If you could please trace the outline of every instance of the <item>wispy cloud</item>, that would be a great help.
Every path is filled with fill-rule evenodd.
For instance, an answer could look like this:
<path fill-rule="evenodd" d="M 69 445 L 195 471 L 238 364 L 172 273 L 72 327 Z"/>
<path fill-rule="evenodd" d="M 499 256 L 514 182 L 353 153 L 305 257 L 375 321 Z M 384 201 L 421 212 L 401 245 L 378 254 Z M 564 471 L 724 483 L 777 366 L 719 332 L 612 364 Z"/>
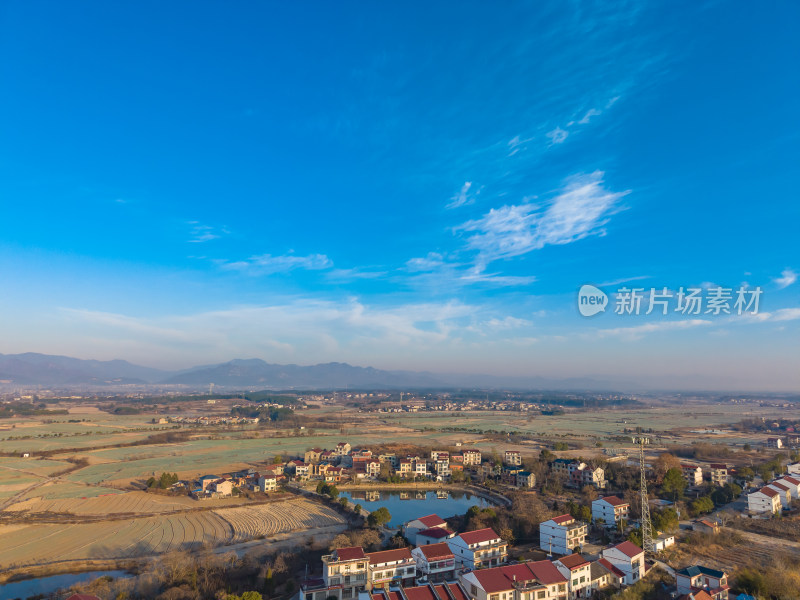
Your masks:
<path fill-rule="evenodd" d="M 597 116 L 602 114 L 602 112 L 598 110 L 593 108 L 586 112 L 584 116 L 578 121 L 578 124 L 584 125 L 589 123 L 593 116 Z"/>
<path fill-rule="evenodd" d="M 417 257 L 409 259 L 406 263 L 406 269 L 411 272 L 431 271 L 439 269 L 446 265 L 443 255 L 435 252 L 431 252 L 425 257 Z"/>
<path fill-rule="evenodd" d="M 594 330 L 591 334 L 586 334 L 591 336 L 600 338 L 613 337 L 632 341 L 639 340 L 647 334 L 666 331 L 682 330 L 711 325 L 712 321 L 701 319 L 693 319 L 689 320 L 669 321 L 649 323 L 636 326 Z"/>
<path fill-rule="evenodd" d="M 230 233 L 224 228 L 217 228 L 203 224 L 197 221 L 188 221 L 187 223 L 190 227 L 190 239 L 186 241 L 193 243 L 201 243 L 221 238 L 222 234 Z"/>
<path fill-rule="evenodd" d="M 597 284 L 600 287 L 607 287 L 619 285 L 625 283 L 647 279 L 651 278 L 651 276 L 644 275 L 642 276 L 634 276 L 607 281 Z"/>
<path fill-rule="evenodd" d="M 551 144 L 561 144 L 568 138 L 569 132 L 559 127 L 557 127 L 546 134 L 546 136 L 551 140 Z"/>
<path fill-rule="evenodd" d="M 326 279 L 332 282 L 340 283 L 361 280 L 378 279 L 386 276 L 388 272 L 384 270 L 368 270 L 361 268 L 344 268 L 342 269 L 333 269 L 326 273 Z"/>
<path fill-rule="evenodd" d="M 478 252 L 477 265 L 480 271 L 485 265 L 494 260 L 522 255 L 545 246 L 567 244 L 594 235 L 603 235 L 610 215 L 619 209 L 619 200 L 630 192 L 611 192 L 603 186 L 603 172 L 598 171 L 588 175 L 575 176 L 567 180 L 563 189 L 546 208 L 533 204 L 509 205 L 491 210 L 480 219 L 469 221 L 456 228 L 456 231 L 475 232 L 467 240 L 467 247 Z"/>
<path fill-rule="evenodd" d="M 312 254 L 304 256 L 289 254 L 276 256 L 269 254 L 253 256 L 246 260 L 234 261 L 217 260 L 216 263 L 222 270 L 237 271 L 253 275 L 265 275 L 288 272 L 299 269 L 308 270 L 322 270 L 331 268 L 334 264 L 325 254 Z"/>
<path fill-rule="evenodd" d="M 783 289 L 795 283 L 798 277 L 797 273 L 790 269 L 786 269 L 781 272 L 781 277 L 774 278 L 773 281 L 778 287 L 779 289 Z"/>
<path fill-rule="evenodd" d="M 456 195 L 451 198 L 451 202 L 446 205 L 446 209 L 452 209 L 467 205 L 473 204 L 475 201 L 475 197 L 480 191 L 470 194 L 470 190 L 473 184 L 469 181 L 466 181 Z"/>
<path fill-rule="evenodd" d="M 523 138 L 519 135 L 515 135 L 508 143 L 508 149 L 509 147 L 508 157 L 513 156 L 519 152 L 526 149 L 528 143 L 534 139 L 532 138 Z"/>

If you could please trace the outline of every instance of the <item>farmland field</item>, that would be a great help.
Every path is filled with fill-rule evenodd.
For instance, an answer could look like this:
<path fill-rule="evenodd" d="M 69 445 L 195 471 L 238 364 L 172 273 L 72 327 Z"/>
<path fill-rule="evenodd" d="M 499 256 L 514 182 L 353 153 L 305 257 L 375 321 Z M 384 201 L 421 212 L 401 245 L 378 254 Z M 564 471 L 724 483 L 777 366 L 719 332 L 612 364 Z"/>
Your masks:
<path fill-rule="evenodd" d="M 345 525 L 343 519 L 333 510 L 305 499 L 295 498 L 289 501 L 258 505 L 189 512 L 174 515 L 145 517 L 94 523 L 37 524 L 0 526 L 0 569 L 58 561 L 130 558 L 155 554 L 180 549 L 194 549 L 206 544 L 214 546 L 245 542 L 262 536 L 266 537 L 313 528 Z"/>

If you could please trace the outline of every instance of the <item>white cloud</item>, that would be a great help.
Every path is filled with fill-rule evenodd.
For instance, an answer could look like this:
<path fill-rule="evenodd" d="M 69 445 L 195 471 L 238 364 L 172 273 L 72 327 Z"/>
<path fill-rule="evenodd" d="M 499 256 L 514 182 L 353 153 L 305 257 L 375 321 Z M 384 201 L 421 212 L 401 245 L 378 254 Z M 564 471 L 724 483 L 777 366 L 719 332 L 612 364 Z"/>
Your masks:
<path fill-rule="evenodd" d="M 473 182 L 467 181 L 463 185 L 458 193 L 451 198 L 451 202 L 446 207 L 446 209 L 452 209 L 471 204 L 475 201 L 474 195 L 469 194 Z"/>
<path fill-rule="evenodd" d="M 779 289 L 783 289 L 795 283 L 798 277 L 797 273 L 790 269 L 786 269 L 781 272 L 781 277 L 775 278 L 774 277 L 773 282 L 777 285 Z"/>
<path fill-rule="evenodd" d="M 413 272 L 423 272 L 437 270 L 446 265 L 443 255 L 435 252 L 429 252 L 426 257 L 417 257 L 409 259 L 406 263 L 406 270 Z"/>
<path fill-rule="evenodd" d="M 578 122 L 578 124 L 584 125 L 589 123 L 591 118 L 602 114 L 602 112 L 596 109 L 590 109 Z"/>
<path fill-rule="evenodd" d="M 221 269 L 241 272 L 256 275 L 267 275 L 292 271 L 297 269 L 312 270 L 322 270 L 331 268 L 334 264 L 325 254 L 313 254 L 305 256 L 290 254 L 275 256 L 268 254 L 252 256 L 247 260 L 235 261 L 215 261 Z"/>
<path fill-rule="evenodd" d="M 218 229 L 208 225 L 203 224 L 197 221 L 188 221 L 187 223 L 190 227 L 190 239 L 186 241 L 193 243 L 201 243 L 221 238 L 221 234 L 225 234 L 229 233 L 227 229 L 224 228 Z"/>
<path fill-rule="evenodd" d="M 690 319 L 692 320 L 668 321 L 642 324 L 637 326 L 606 329 L 598 329 L 589 334 L 592 337 L 606 338 L 607 337 L 616 337 L 628 340 L 637 340 L 649 333 L 674 330 L 681 330 L 711 325 L 712 321 L 701 319 Z"/>
<path fill-rule="evenodd" d="M 455 230 L 475 233 L 467 239 L 467 247 L 478 251 L 478 271 L 490 261 L 522 255 L 545 246 L 567 244 L 592 235 L 602 235 L 609 216 L 619 209 L 619 200 L 629 192 L 611 192 L 603 187 L 603 173 L 598 171 L 588 175 L 575 176 L 569 179 L 563 189 L 546 208 L 532 204 L 510 205 L 491 210 L 480 219 L 468 221 Z"/>
<path fill-rule="evenodd" d="M 512 156 L 523 150 L 527 148 L 526 144 L 534 139 L 532 138 L 523 138 L 518 135 L 511 139 L 508 143 L 509 151 L 508 156 Z"/>
<path fill-rule="evenodd" d="M 326 274 L 326 279 L 336 282 L 341 282 L 352 281 L 362 279 L 376 279 L 387 275 L 387 271 L 369 271 L 358 268 L 348 268 L 346 269 L 333 269 Z"/>
<path fill-rule="evenodd" d="M 551 140 L 551 144 L 561 144 L 568 138 L 569 132 L 559 127 L 557 127 L 545 135 Z"/>

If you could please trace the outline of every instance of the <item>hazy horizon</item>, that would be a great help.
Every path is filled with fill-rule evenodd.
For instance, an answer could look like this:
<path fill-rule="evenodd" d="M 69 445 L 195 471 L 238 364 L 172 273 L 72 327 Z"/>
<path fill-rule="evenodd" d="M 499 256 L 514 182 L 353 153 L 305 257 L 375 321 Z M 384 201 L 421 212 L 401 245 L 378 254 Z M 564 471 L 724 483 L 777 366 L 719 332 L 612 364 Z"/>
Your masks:
<path fill-rule="evenodd" d="M 6 3 L 0 47 L 12 60 L 1 66 L 8 93 L 0 97 L 0 192 L 6 210 L 0 226 L 0 353 L 38 352 L 175 369 L 251 357 L 282 365 L 340 362 L 382 369 L 492 375 L 700 382 L 721 390 L 800 391 L 800 208 L 795 187 L 800 171 L 797 57 L 800 5 L 784 3 L 769 11 L 733 10 L 721 3 L 567 5 L 559 2 L 497 6 L 473 2 L 433 5 L 420 14 L 406 6 L 288 5 L 226 7 L 224 19 L 215 3 L 69 5 L 43 1 Z M 587 283 L 608 294 L 607 310 L 586 318 L 579 313 L 578 290 Z M 642 289 L 641 314 L 617 314 L 623 287 Z M 696 288 L 707 303 L 697 312 L 679 309 L 684 292 Z M 719 289 L 729 292 L 728 312 L 706 310 Z M 758 311 L 735 303 L 760 290 Z M 649 305 L 650 290 L 664 295 L 669 306 Z"/>

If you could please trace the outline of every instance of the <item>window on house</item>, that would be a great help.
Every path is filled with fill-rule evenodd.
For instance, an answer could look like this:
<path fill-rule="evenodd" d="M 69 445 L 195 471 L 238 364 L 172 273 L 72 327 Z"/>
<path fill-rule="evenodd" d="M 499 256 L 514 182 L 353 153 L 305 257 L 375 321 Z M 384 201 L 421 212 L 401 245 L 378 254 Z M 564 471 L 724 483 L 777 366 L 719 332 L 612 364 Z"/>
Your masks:
<path fill-rule="evenodd" d="M 537 598 L 541 599 L 546 597 L 546 591 L 539 591 L 537 595 Z"/>

